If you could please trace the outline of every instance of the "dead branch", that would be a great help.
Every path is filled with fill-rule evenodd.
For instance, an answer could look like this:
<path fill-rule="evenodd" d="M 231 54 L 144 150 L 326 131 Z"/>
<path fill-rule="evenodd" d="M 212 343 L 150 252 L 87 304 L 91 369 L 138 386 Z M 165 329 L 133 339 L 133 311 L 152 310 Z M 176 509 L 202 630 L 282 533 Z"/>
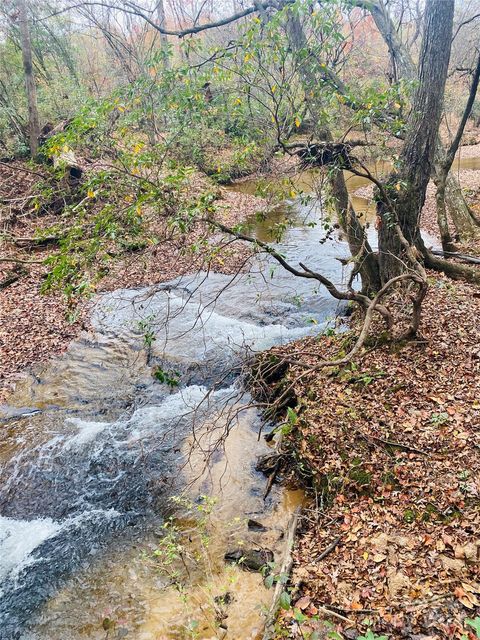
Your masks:
<path fill-rule="evenodd" d="M 7 262 L 22 264 L 43 264 L 45 260 L 24 260 L 17 258 L 4 258 L 0 257 L 0 262 Z"/>
<path fill-rule="evenodd" d="M 287 532 L 283 559 L 279 573 L 281 576 L 290 575 L 293 563 L 292 551 L 293 547 L 300 514 L 300 508 L 297 508 L 292 516 L 289 524 L 287 528 Z M 275 625 L 276 615 L 279 607 L 280 599 L 284 586 L 283 580 L 278 580 L 276 584 L 272 602 L 266 619 L 263 640 L 272 640 L 275 634 Z"/>

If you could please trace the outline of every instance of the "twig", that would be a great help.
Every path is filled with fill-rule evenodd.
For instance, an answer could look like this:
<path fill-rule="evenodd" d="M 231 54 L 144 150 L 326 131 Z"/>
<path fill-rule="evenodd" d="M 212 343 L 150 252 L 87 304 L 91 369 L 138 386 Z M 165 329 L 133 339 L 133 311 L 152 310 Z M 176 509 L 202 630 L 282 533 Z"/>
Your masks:
<path fill-rule="evenodd" d="M 43 264 L 45 260 L 34 260 L 30 261 L 26 260 L 22 260 L 17 258 L 1 258 L 0 256 L 0 262 L 10 262 L 22 264 Z"/>
<path fill-rule="evenodd" d="M 389 440 L 387 440 L 374 436 L 369 436 L 373 439 L 387 446 L 390 446 L 404 450 L 416 453 L 423 455 L 430 455 L 429 452 L 404 444 Z"/>
<path fill-rule="evenodd" d="M 0 161 L 0 165 L 23 172 L 40 177 L 41 178 L 45 180 L 46 176 L 38 172 L 28 169 L 24 167 L 17 166 L 6 162 Z"/>
<path fill-rule="evenodd" d="M 15 273 L 17 274 L 12 274 L 8 276 L 0 282 L 0 290 L 6 289 L 8 287 L 20 279 L 24 273 Z"/>
<path fill-rule="evenodd" d="M 449 599 L 454 595 L 451 593 L 444 594 L 438 595 L 431 598 L 422 602 L 415 604 L 410 604 L 406 603 L 400 606 L 406 609 L 413 609 L 418 610 L 429 606 L 433 603 L 439 601 Z"/>
<path fill-rule="evenodd" d="M 268 478 L 268 479 L 265 491 L 263 496 L 263 500 L 266 500 L 271 490 L 279 470 L 281 458 L 280 454 L 275 464 L 274 468 Z"/>
<path fill-rule="evenodd" d="M 473 264 L 480 264 L 480 257 L 471 256 L 466 254 L 461 254 L 457 252 L 453 252 L 438 250 L 430 250 L 433 255 L 449 258 L 453 258 L 465 262 Z"/>
<path fill-rule="evenodd" d="M 352 620 L 340 614 L 333 610 L 323 606 L 319 605 L 320 606 L 316 606 L 316 607 L 318 611 L 323 613 L 323 614 L 337 618 L 351 625 L 355 624 Z"/>
<path fill-rule="evenodd" d="M 344 534 L 341 534 L 316 558 L 315 557 L 315 562 L 319 562 L 325 558 L 328 555 L 336 548 L 343 537 Z"/>

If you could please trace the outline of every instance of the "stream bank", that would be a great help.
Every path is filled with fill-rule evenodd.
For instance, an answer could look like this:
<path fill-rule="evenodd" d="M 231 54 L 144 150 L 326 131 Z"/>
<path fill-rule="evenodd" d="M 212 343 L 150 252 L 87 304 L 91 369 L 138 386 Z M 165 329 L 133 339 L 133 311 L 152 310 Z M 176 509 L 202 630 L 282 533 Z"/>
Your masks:
<path fill-rule="evenodd" d="M 307 638 L 316 631 L 321 638 L 334 630 L 342 638 L 355 638 L 371 630 L 388 638 L 474 638 L 466 622 L 480 615 L 480 463 L 479 459 L 480 387 L 479 288 L 431 273 L 418 340 L 401 344 L 372 339 L 368 349 L 348 367 L 305 373 L 305 369 L 291 365 L 285 383 L 292 384 L 297 403 L 293 410 L 297 417 L 284 437 L 298 480 L 306 486 L 309 498 L 297 534 L 290 585 L 292 606 L 280 613 L 277 625 L 277 638 Z M 350 348 L 360 327 L 355 321 L 348 332 L 320 340 L 311 337 L 271 353 L 288 358 L 290 353 L 300 352 L 313 368 L 318 361 L 333 359 Z"/>
<path fill-rule="evenodd" d="M 92 331 L 73 343 L 65 354 L 34 370 L 17 387 L 4 413 L 7 436 L 0 450 L 2 485 L 0 492 L 2 547 L 12 561 L 2 564 L 2 632 L 6 639 L 58 640 L 72 634 L 77 638 L 131 637 L 150 640 L 160 633 L 166 638 L 201 637 L 256 638 L 270 594 L 263 588 L 261 576 L 224 567 L 224 554 L 240 541 L 274 550 L 274 557 L 281 556 L 282 534 L 298 500 L 275 489 L 264 507 L 265 480 L 254 471 L 255 457 L 267 450 L 256 438 L 262 420 L 239 378 L 239 365 L 246 354 L 328 331 L 341 309 L 312 283 L 299 281 L 277 267 L 271 260 L 255 256 L 248 271 L 230 275 L 200 272 L 146 288 L 116 290 L 99 296 L 90 319 Z M 253 233 L 271 233 L 267 227 L 288 217 L 292 222 L 278 248 L 292 262 L 304 261 L 339 284 L 345 278 L 339 258 L 348 254 L 340 236 L 325 238 L 321 225 L 309 225 L 323 216 L 318 204 L 294 198 L 285 209 L 275 211 L 262 222 L 252 221 Z M 206 499 L 221 495 L 206 536 L 213 551 L 199 564 L 205 545 L 180 543 L 189 559 L 181 589 L 156 562 L 172 509 L 169 498 L 182 495 L 196 515 Z M 191 527 L 192 514 L 174 513 L 174 524 L 183 536 Z M 247 528 L 249 519 L 257 520 L 268 529 L 264 541 Z M 235 598 L 229 596 L 228 584 L 235 584 Z M 11 544 L 21 536 L 25 545 Z"/>

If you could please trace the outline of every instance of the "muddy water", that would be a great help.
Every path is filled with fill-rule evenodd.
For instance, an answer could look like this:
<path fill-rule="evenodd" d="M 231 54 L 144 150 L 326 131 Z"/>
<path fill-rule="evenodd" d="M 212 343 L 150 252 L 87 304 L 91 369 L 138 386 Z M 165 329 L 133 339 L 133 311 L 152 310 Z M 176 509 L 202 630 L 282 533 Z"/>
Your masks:
<path fill-rule="evenodd" d="M 355 175 L 348 171 L 344 171 L 344 176 L 351 201 L 355 210 L 371 225 L 375 218 L 375 203 L 369 198 L 362 197 L 356 193 L 360 188 L 371 185 L 368 179 Z M 284 205 L 269 213 L 264 220 L 254 220 L 253 232 L 258 239 L 267 242 L 272 240 L 272 225 L 288 222 L 292 215 L 298 219 L 298 211 L 296 206 L 294 211 Z M 316 186 L 319 182 L 319 171 L 311 170 L 295 175 L 291 180 L 296 190 L 309 194 L 315 192 Z M 480 170 L 480 157 L 464 157 L 460 154 L 456 159 L 453 170 Z M 392 163 L 384 161 L 377 161 L 369 166 L 370 171 L 375 175 L 380 176 L 388 174 L 392 168 Z M 234 188 L 246 193 L 255 194 L 257 190 L 257 183 L 253 181 L 245 181 L 238 184 Z M 370 227 L 370 239 L 375 245 L 375 235 Z"/>
<path fill-rule="evenodd" d="M 258 434 L 262 422 L 240 380 L 238 367 L 246 354 L 320 331 L 337 316 L 338 306 L 308 281 L 298 282 L 266 257 L 254 258 L 249 272 L 236 277 L 201 273 L 147 289 L 115 291 L 96 300 L 92 310 L 92 331 L 73 344 L 66 354 L 35 370 L 19 386 L 4 411 L 0 445 L 0 639 L 51 640 L 130 637 L 141 640 L 165 638 L 253 638 L 258 635 L 270 596 L 258 573 L 248 573 L 223 561 L 226 550 L 258 547 L 271 550 L 278 562 L 281 558 L 284 532 L 299 496 L 275 488 L 264 501 L 265 478 L 254 470 L 257 456 L 269 450 Z M 306 227 L 303 222 L 322 213 L 299 203 L 294 206 L 296 217 L 279 248 L 294 264 L 304 260 L 339 283 L 343 277 L 341 263 L 334 258 L 346 256 L 346 248 L 336 237 L 324 242 L 322 229 Z M 176 532 L 165 552 L 165 525 L 171 514 Z M 260 521 L 266 531 L 251 531 L 247 520 Z M 205 505 L 215 498 L 211 513 L 201 526 Z M 158 366 L 164 373 L 163 383 L 152 376 Z M 189 502 L 179 504 L 169 498 L 181 495 Z"/>

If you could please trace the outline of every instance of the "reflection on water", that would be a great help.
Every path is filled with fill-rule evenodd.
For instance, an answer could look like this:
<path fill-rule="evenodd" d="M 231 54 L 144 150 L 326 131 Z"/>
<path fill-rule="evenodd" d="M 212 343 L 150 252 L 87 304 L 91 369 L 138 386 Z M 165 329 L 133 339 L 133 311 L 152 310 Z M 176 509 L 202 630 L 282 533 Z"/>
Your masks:
<path fill-rule="evenodd" d="M 252 216 L 250 223 L 250 230 L 254 237 L 265 242 L 269 242 L 275 239 L 271 230 L 273 226 L 287 222 L 292 218 L 298 221 L 298 208 L 283 204 L 273 209 L 265 215 Z M 376 213 L 375 204 L 371 199 L 360 196 L 355 193 L 361 188 L 372 184 L 367 178 L 358 176 L 348 171 L 343 171 L 347 188 L 354 210 L 370 223 L 374 220 Z M 290 179 L 292 184 L 297 191 L 309 194 L 318 190 L 322 175 L 319 170 L 307 170 L 294 175 Z M 457 156 L 452 171 L 467 170 L 480 170 L 480 157 L 462 158 L 461 154 Z M 369 165 L 369 170 L 376 176 L 388 175 L 392 168 L 392 163 L 387 161 L 377 161 Z M 244 193 L 257 194 L 258 184 L 256 180 L 244 180 L 230 188 Z M 275 185 L 274 179 L 271 184 Z"/>

